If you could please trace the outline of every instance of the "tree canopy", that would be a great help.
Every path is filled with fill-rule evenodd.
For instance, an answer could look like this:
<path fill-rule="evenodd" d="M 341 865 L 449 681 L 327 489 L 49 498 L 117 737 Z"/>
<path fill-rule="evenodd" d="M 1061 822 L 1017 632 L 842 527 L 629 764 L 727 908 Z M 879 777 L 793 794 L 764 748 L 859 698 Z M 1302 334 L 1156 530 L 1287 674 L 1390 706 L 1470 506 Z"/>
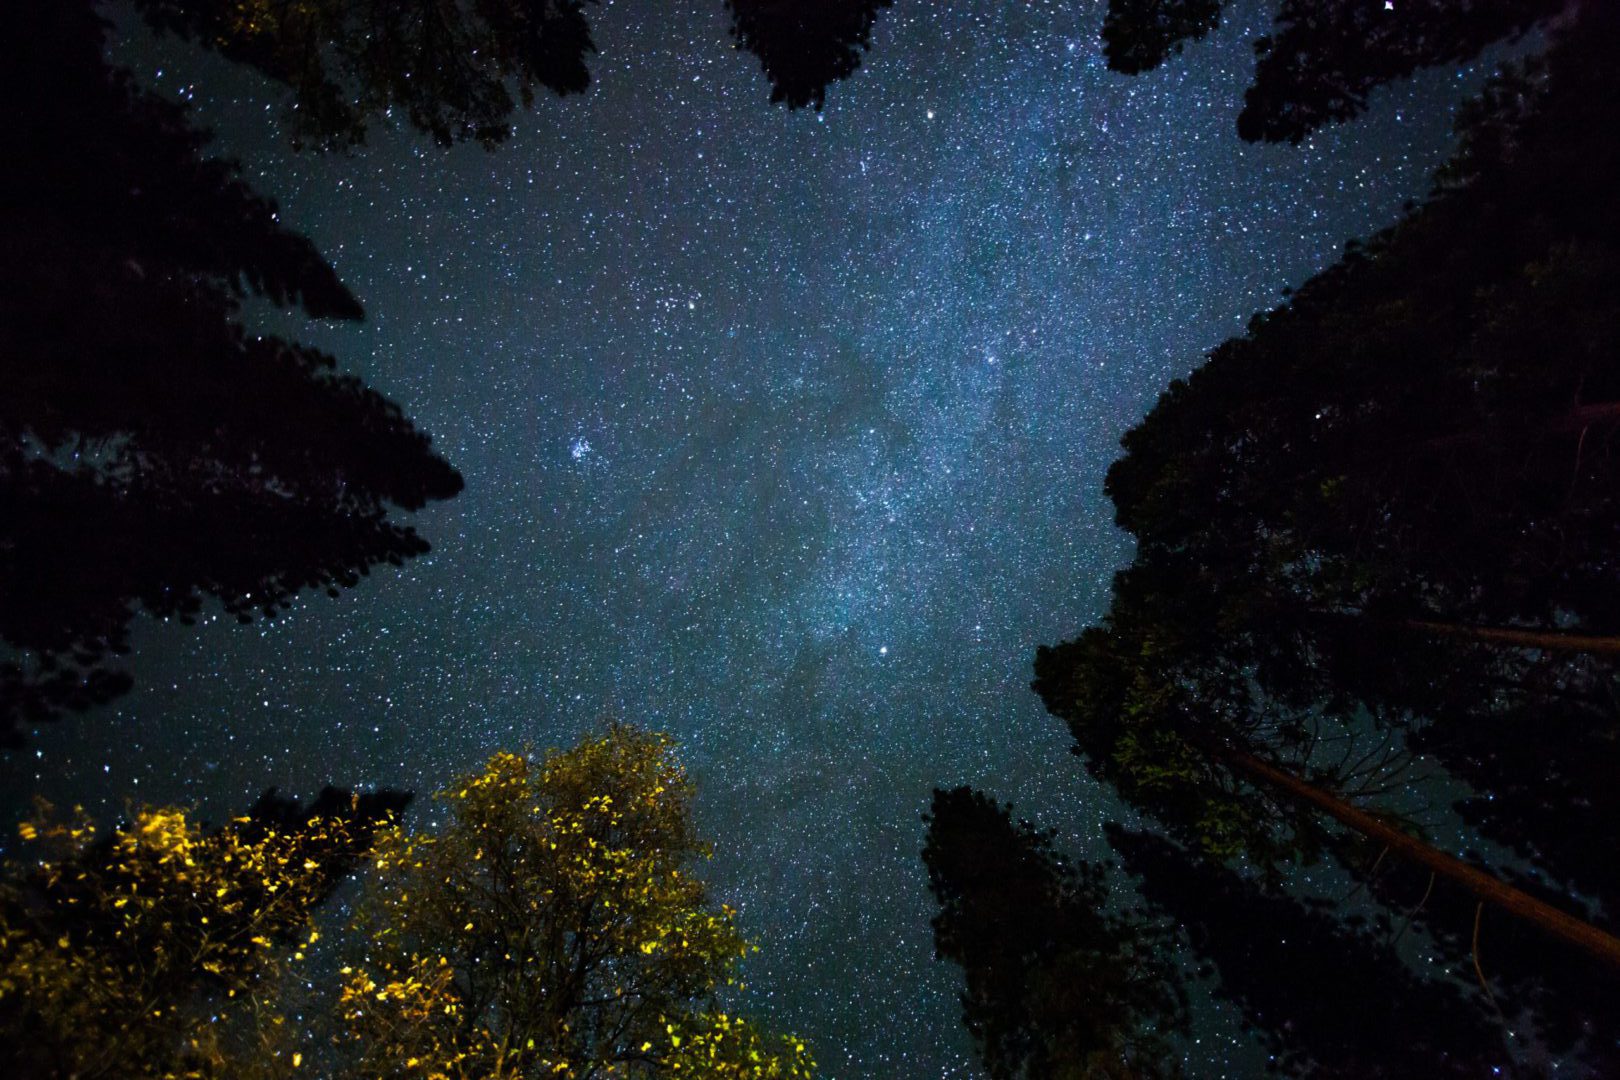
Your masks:
<path fill-rule="evenodd" d="M 362 308 L 310 242 L 280 223 L 276 205 L 248 187 L 234 164 L 206 156 L 207 136 L 190 127 L 184 109 L 141 89 L 102 59 L 103 25 L 85 0 L 33 0 L 6 7 L 3 74 L 15 162 L 0 178 L 0 406 L 0 638 L 13 651 L 0 657 L 0 740 L 15 741 L 23 725 L 115 697 L 130 681 L 112 666 L 136 609 L 189 621 L 211 597 L 240 619 L 273 614 L 302 589 L 352 587 L 373 565 L 400 562 L 427 550 L 426 541 L 392 515 L 457 493 L 463 481 L 394 404 L 336 368 L 332 356 L 245 326 L 242 301 L 252 296 L 320 318 L 358 319 Z"/>
<path fill-rule="evenodd" d="M 802 1041 L 763 1030 L 728 1010 L 723 999 L 749 946 L 737 927 L 735 910 L 714 903 L 691 865 L 709 851 L 691 828 L 691 786 L 665 738 L 616 724 L 604 734 L 536 760 L 503 751 L 438 794 L 448 820 L 435 832 L 383 834 L 357 919 L 365 956 L 346 970 L 339 1015 L 356 1072 L 367 1077 L 425 1075 L 451 1078 L 649 1076 L 792 1080 L 812 1075 L 813 1063 Z"/>
<path fill-rule="evenodd" d="M 1611 442 L 1620 418 L 1614 286 L 1620 283 L 1620 223 L 1611 193 L 1620 174 L 1620 148 L 1603 121 L 1620 99 L 1603 51 L 1616 39 L 1613 17 L 1593 15 L 1552 54 L 1498 80 L 1465 116 L 1463 149 L 1442 171 L 1435 195 L 1400 225 L 1358 246 L 1166 392 L 1148 418 L 1124 438 L 1125 453 L 1106 480 L 1121 525 L 1138 538 L 1137 563 L 1119 579 L 1109 623 L 1118 642 L 1141 636 L 1166 656 L 1152 659 L 1156 682 L 1235 724 L 1270 723 L 1272 744 L 1300 743 L 1328 717 L 1345 729 L 1364 715 L 1404 730 L 1415 745 L 1496 797 L 1471 809 L 1488 834 L 1526 850 L 1535 846 L 1546 868 L 1603 893 L 1614 887 L 1606 869 L 1559 839 L 1558 816 L 1574 813 L 1613 825 L 1616 808 L 1596 781 L 1611 747 L 1620 519 Z M 1542 738 L 1522 738 L 1531 715 Z M 1047 673 L 1076 669 L 1050 657 Z M 1149 654 L 1126 645 L 1128 664 Z"/>
<path fill-rule="evenodd" d="M 1300 867 L 1328 859 L 1364 882 L 1373 901 L 1417 924 L 1499 1016 L 1491 985 L 1546 1044 L 1602 1070 L 1612 1068 L 1613 1021 L 1586 1016 L 1584 1001 L 1614 992 L 1620 891 L 1602 837 L 1620 823 L 1620 802 L 1607 778 L 1616 763 L 1620 508 L 1613 440 L 1620 423 L 1620 328 L 1612 299 L 1620 282 L 1620 140 L 1610 133 L 1620 91 L 1609 57 L 1620 38 L 1620 17 L 1594 4 L 1544 54 L 1507 70 L 1462 116 L 1460 147 L 1421 206 L 1314 278 L 1168 389 L 1146 419 L 1128 433 L 1105 485 L 1137 554 L 1115 580 L 1109 613 L 1070 642 L 1037 651 L 1035 690 L 1070 730 L 1089 771 L 1170 837 L 1131 841 L 1139 869 L 1185 862 L 1201 896 L 1256 891 L 1219 918 L 1209 908 L 1209 955 L 1254 956 L 1241 913 L 1270 905 L 1307 940 L 1360 956 L 1361 972 L 1437 1005 L 1450 991 L 1409 982 L 1386 949 L 1393 921 L 1369 938 L 1342 913 L 1336 930 L 1288 895 Z M 1438 826 L 1496 853 L 1457 859 L 1427 838 Z M 1282 1016 L 1280 1001 L 1228 984 L 1234 999 Z M 1432 1072 L 1474 1068 L 1455 1048 L 1438 1049 Z M 1417 816 L 1425 800 L 1453 804 L 1449 823 Z M 1300 1018 L 1293 1035 L 1343 1039 Z M 1555 954 L 1539 930 L 1589 951 Z M 1434 1023 L 1465 1031 L 1466 1009 Z M 1319 1062 L 1338 1053 L 1326 1045 L 1298 1052 Z M 1369 873 L 1384 855 L 1408 868 Z M 1221 876 L 1243 866 L 1253 882 Z"/>
<path fill-rule="evenodd" d="M 282 1074 L 299 1049 L 283 998 L 291 967 L 320 936 L 312 923 L 313 912 L 366 855 L 377 829 L 402 811 L 409 797 L 392 791 L 359 796 L 329 788 L 305 808 L 268 792 L 249 812 L 218 828 L 204 828 L 183 808 L 145 808 L 106 834 L 80 813 L 64 817 L 44 805 L 19 828 L 30 860 L 9 859 L 0 882 L 0 1072 L 19 1078 L 233 1077 Z"/>
<path fill-rule="evenodd" d="M 472 140 L 492 147 L 509 137 L 513 111 L 532 104 L 538 90 L 564 95 L 584 92 L 590 84 L 589 59 L 596 51 L 585 0 L 308 0 L 295 4 L 259 0 L 133 0 L 149 25 L 216 51 L 285 85 L 291 94 L 283 125 L 294 141 L 329 146 L 363 142 L 371 123 L 396 111 L 411 126 L 445 145 Z M 792 108 L 822 105 L 828 85 L 856 71 L 877 14 L 893 0 L 723 0 L 737 47 L 756 55 L 771 87 L 771 99 Z"/>
<path fill-rule="evenodd" d="M 1168 1035 L 1187 1028 L 1187 1002 L 1169 953 L 1170 936 L 1162 925 L 1108 909 L 1109 892 L 1102 865 L 1069 861 L 1053 850 L 1051 836 L 1011 817 L 1011 809 L 970 788 L 934 791 L 923 858 L 939 911 L 933 921 L 936 956 L 957 963 L 964 972 L 963 1018 L 986 1072 L 994 1079 L 1051 1077 L 1136 1080 L 1180 1074 L 1170 1063 Z"/>
<path fill-rule="evenodd" d="M 19 828 L 25 845 L 0 876 L 0 1069 L 18 1078 L 216 1078 L 285 1076 L 304 1063 L 336 1077 L 460 1078 L 689 1077 L 695 1080 L 809 1080 L 815 1067 L 803 1040 L 771 1032 L 733 1010 L 739 961 L 751 950 L 732 908 L 714 903 L 693 865 L 709 853 L 691 822 L 692 787 L 665 737 L 616 724 L 601 735 L 536 759 L 503 751 L 438 794 L 444 824 L 410 831 L 398 817 L 410 797 L 394 792 L 357 796 L 330 788 L 306 807 L 268 793 L 248 813 L 209 830 L 181 808 L 142 809 L 105 834 L 78 811 L 64 818 L 45 805 Z M 327 945 L 314 915 L 343 879 L 358 871 L 364 880 L 347 935 Z"/>
<path fill-rule="evenodd" d="M 1365 110 L 1371 91 L 1427 67 L 1468 62 L 1494 43 L 1517 40 L 1533 29 L 1548 26 L 1573 9 L 1599 6 L 1582 0 L 1398 0 L 1285 0 L 1278 6 L 1273 32 L 1254 41 L 1258 62 L 1237 123 L 1243 139 L 1298 142 L 1322 126 L 1352 118 Z M 1217 27 L 1227 3 L 1222 0 L 1110 0 L 1101 36 L 1110 69 L 1135 75 L 1152 69 Z"/>

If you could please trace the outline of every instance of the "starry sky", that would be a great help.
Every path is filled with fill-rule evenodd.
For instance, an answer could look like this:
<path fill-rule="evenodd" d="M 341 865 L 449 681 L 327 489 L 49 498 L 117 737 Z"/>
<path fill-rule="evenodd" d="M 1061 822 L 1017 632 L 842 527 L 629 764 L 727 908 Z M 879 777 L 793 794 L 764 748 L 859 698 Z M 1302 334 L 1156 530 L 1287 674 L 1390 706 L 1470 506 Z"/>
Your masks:
<path fill-rule="evenodd" d="M 328 328 L 270 312 L 264 324 L 323 347 L 405 408 L 467 480 L 466 493 L 415 518 L 435 551 L 332 600 L 317 594 L 272 624 L 136 625 L 133 693 L 109 709 L 46 729 L 0 765 L 6 820 L 35 791 L 112 815 L 127 802 L 184 802 L 218 818 L 272 785 L 307 796 L 326 783 L 432 790 L 498 748 L 562 745 L 614 716 L 671 732 L 700 786 L 697 813 L 717 852 L 707 874 L 763 947 L 746 968 L 747 1009 L 808 1038 L 829 1078 L 972 1076 L 969 1042 L 957 1025 L 958 970 L 932 959 L 921 815 L 933 786 L 978 784 L 1059 831 L 1059 844 L 1080 857 L 1105 855 L 1100 822 L 1119 813 L 1067 752 L 1067 738 L 1027 688 L 1034 646 L 1071 637 L 1106 608 L 1108 579 L 1130 554 L 1100 487 L 1119 440 L 1171 378 L 1336 254 L 1345 238 L 1389 224 L 1445 153 L 1451 113 L 1478 73 L 1439 71 L 1379 95 L 1369 116 L 1293 148 L 1241 144 L 1233 125 L 1267 9 L 1241 4 L 1218 34 L 1159 71 L 1136 79 L 1106 72 L 1097 42 L 1102 3 L 901 0 L 879 20 L 866 64 L 815 113 L 774 108 L 752 57 L 731 50 L 719 0 L 611 0 L 592 11 L 598 44 L 590 94 L 538 102 L 503 148 L 441 150 L 419 135 L 382 131 L 352 155 L 294 155 L 277 129 L 278 94 L 237 69 L 124 29 L 114 53 L 146 82 L 188 100 L 291 225 L 313 237 L 368 309 L 364 324 Z M 1196 1076 L 1246 1070 L 1235 1017 L 1206 1002 L 1187 1061 Z"/>

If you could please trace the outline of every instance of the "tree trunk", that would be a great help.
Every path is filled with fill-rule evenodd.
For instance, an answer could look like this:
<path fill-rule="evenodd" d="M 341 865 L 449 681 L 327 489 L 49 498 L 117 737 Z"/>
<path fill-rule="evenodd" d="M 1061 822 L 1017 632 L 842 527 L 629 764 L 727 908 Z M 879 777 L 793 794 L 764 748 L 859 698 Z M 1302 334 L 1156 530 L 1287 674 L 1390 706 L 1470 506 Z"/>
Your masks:
<path fill-rule="evenodd" d="M 1399 830 L 1331 794 L 1253 756 L 1209 739 L 1194 737 L 1189 740 L 1220 761 L 1248 777 L 1260 781 L 1318 809 L 1357 832 L 1386 844 L 1389 848 L 1469 890 L 1474 895 L 1615 966 L 1620 968 L 1620 940 L 1613 936 Z"/>
<path fill-rule="evenodd" d="M 1583 431 L 1593 425 L 1620 423 L 1620 402 L 1602 402 L 1577 407 L 1568 412 L 1551 417 L 1537 430 L 1540 434 L 1549 436 L 1571 434 Z M 1432 450 L 1466 446 L 1484 445 L 1487 434 L 1478 430 L 1431 438 L 1420 445 L 1424 448 Z"/>
<path fill-rule="evenodd" d="M 1578 634 L 1562 631 L 1476 626 L 1462 624 L 1417 620 L 1406 620 L 1401 624 L 1409 628 L 1441 636 L 1467 639 L 1484 643 L 1557 652 L 1575 652 L 1614 656 L 1620 656 L 1620 636 Z"/>

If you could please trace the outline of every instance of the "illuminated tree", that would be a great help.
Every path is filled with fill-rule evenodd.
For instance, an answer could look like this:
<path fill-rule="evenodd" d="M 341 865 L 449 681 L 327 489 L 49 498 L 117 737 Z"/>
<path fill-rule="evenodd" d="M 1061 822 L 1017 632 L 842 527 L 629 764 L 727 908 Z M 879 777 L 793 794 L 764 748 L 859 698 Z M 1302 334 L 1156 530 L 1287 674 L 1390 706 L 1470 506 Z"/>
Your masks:
<path fill-rule="evenodd" d="M 671 1076 L 750 1078 L 809 1078 L 813 1065 L 801 1041 L 767 1033 L 720 1008 L 719 990 L 734 985 L 735 966 L 749 949 L 728 906 L 715 907 L 688 865 L 709 850 L 691 831 L 691 788 L 665 737 L 615 725 L 604 735 L 537 760 L 499 752 L 480 770 L 439 793 L 449 820 L 435 833 L 385 832 L 379 839 L 374 872 L 357 917 L 366 959 L 346 969 L 340 1012 L 356 1074 L 370 1077 L 518 1078 L 522 1077 Z"/>
<path fill-rule="evenodd" d="M 355 796 L 329 789 L 307 809 L 268 795 L 247 814 L 218 829 L 205 830 L 182 808 L 145 809 L 104 835 L 81 813 L 63 820 L 44 803 L 19 832 L 37 859 L 10 863 L 0 889 L 0 1074 L 16 1077 L 241 1077 L 282 1072 L 302 1059 L 282 998 L 291 966 L 320 935 L 311 925 L 311 913 L 364 856 L 378 825 L 402 808 L 409 797 L 395 793 Z"/>

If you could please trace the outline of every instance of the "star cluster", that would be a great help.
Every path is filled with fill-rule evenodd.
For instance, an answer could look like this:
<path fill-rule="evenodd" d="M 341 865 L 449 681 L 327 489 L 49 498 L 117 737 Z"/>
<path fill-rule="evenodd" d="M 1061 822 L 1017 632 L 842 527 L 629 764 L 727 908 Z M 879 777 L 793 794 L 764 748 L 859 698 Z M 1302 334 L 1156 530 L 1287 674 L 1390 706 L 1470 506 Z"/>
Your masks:
<path fill-rule="evenodd" d="M 616 3 L 596 8 L 595 87 L 582 98 L 539 101 L 504 148 L 444 150 L 399 131 L 349 155 L 294 155 L 274 130 L 276 93 L 228 67 L 132 33 L 119 56 L 151 84 L 187 99 L 293 226 L 313 236 L 368 309 L 359 327 L 315 327 L 268 313 L 400 403 L 467 478 L 467 492 L 416 520 L 435 551 L 332 600 L 312 596 L 272 624 L 137 627 L 137 691 L 103 714 L 66 720 L 4 763 L 7 788 L 114 811 L 126 800 L 191 803 L 219 817 L 273 784 L 304 794 L 327 782 L 430 789 L 499 748 L 564 744 L 613 716 L 671 732 L 700 784 L 699 810 L 717 851 L 710 875 L 763 947 L 746 972 L 752 1010 L 809 1039 L 828 1077 L 970 1075 L 970 1047 L 957 1022 L 958 971 L 932 959 L 920 816 L 932 786 L 978 783 L 1051 827 L 1077 856 L 1101 852 L 1100 822 L 1118 813 L 1088 780 L 1027 685 L 1034 645 L 1071 636 L 1106 607 L 1108 579 L 1129 555 L 1101 488 L 1120 435 L 1208 349 L 1336 254 L 1343 239 L 1387 225 L 1440 158 L 1462 73 L 1440 72 L 1381 95 L 1369 117 L 1295 147 L 1251 147 L 1233 127 L 1265 12 L 1253 6 L 1162 70 L 1134 79 L 1105 71 L 1096 39 L 1100 4 L 901 1 L 880 20 L 866 65 L 816 112 L 773 109 L 751 59 L 730 49 L 719 2 Z M 1199 1076 L 1244 1053 L 1231 1018 L 1209 1003 L 1188 1063 Z"/>

